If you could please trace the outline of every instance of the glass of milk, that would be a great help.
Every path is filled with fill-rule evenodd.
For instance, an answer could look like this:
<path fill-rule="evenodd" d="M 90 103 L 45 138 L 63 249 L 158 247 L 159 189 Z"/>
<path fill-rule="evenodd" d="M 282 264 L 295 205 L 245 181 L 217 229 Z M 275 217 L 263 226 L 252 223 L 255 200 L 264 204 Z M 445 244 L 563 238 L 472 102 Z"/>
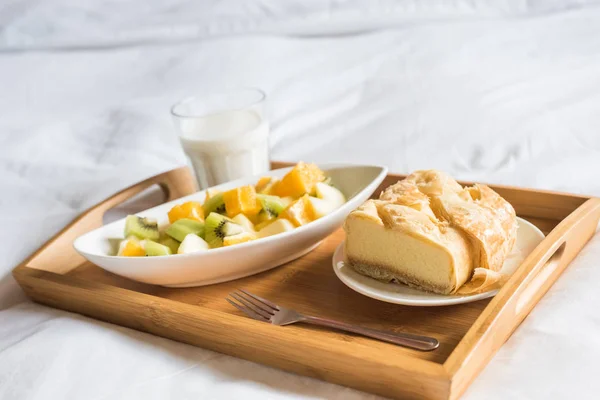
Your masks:
<path fill-rule="evenodd" d="M 264 173 L 270 169 L 269 158 L 269 127 L 265 112 L 265 94 L 258 89 L 248 88 L 187 98 L 172 107 L 171 112 L 178 131 L 181 144 L 194 169 L 200 189 L 205 189 L 215 185 L 239 178 Z"/>

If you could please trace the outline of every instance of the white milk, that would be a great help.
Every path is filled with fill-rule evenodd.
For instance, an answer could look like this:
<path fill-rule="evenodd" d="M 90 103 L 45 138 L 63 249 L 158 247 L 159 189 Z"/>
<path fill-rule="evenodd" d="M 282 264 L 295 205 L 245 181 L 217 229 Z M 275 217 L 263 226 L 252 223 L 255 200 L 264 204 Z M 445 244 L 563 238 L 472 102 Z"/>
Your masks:
<path fill-rule="evenodd" d="M 250 110 L 236 110 L 215 113 L 199 118 L 186 118 L 179 121 L 181 131 L 180 140 L 185 152 L 190 159 L 196 174 L 200 188 L 207 188 L 217 184 L 243 177 L 264 173 L 270 169 L 269 160 L 269 147 L 268 143 L 269 129 L 268 123 L 260 117 L 258 113 Z"/>

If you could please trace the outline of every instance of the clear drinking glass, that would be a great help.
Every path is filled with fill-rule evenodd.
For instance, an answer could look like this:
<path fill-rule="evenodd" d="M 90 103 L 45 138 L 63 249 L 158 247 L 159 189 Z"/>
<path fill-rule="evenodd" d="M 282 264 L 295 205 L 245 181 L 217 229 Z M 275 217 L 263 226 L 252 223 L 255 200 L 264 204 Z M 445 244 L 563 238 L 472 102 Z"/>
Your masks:
<path fill-rule="evenodd" d="M 270 170 L 269 157 L 269 126 L 265 111 L 265 95 L 260 89 L 246 88 L 188 98 L 172 106 L 171 112 L 178 131 L 181 144 L 194 169 L 200 189 L 205 189 L 212 186 L 242 177 L 256 175 Z"/>

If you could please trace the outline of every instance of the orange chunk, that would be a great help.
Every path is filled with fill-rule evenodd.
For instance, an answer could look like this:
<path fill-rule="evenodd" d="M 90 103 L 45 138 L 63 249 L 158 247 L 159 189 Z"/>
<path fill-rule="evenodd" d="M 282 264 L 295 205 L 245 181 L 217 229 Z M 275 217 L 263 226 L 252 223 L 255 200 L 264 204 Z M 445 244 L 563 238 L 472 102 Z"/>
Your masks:
<path fill-rule="evenodd" d="M 256 192 L 258 193 L 265 194 L 269 195 L 274 194 L 274 190 L 275 190 L 279 182 L 279 180 L 275 178 L 271 177 L 261 177 L 257 183 L 256 186 Z"/>
<path fill-rule="evenodd" d="M 204 211 L 202 206 L 199 202 L 191 201 L 178 205 L 174 206 L 168 213 L 170 223 L 173 223 L 178 220 L 183 218 L 195 220 L 200 221 L 204 221 Z"/>
<path fill-rule="evenodd" d="M 255 235 L 248 232 L 245 232 L 231 236 L 225 236 L 223 239 L 223 246 L 229 246 L 233 245 L 250 241 L 256 239 Z"/>
<path fill-rule="evenodd" d="M 118 255 L 121 256 L 130 257 L 145 256 L 145 251 L 141 244 L 139 240 L 133 239 L 125 239 L 121 244 Z"/>
<path fill-rule="evenodd" d="M 267 177 L 261 177 L 258 181 L 255 188 L 257 192 L 261 192 L 271 181 L 274 178 L 270 177 L 266 176 Z"/>
<path fill-rule="evenodd" d="M 286 174 L 273 190 L 275 194 L 281 197 L 291 196 L 292 197 L 297 198 L 305 194 L 305 193 L 312 194 L 316 183 L 323 181 L 325 177 L 324 174 L 316 165 L 299 162 L 291 171 Z"/>
<path fill-rule="evenodd" d="M 247 216 L 257 214 L 260 210 L 259 202 L 257 198 L 255 188 L 251 184 L 233 189 L 223 193 L 223 198 L 227 215 L 231 218 L 241 213 Z"/>
<path fill-rule="evenodd" d="M 296 227 L 304 225 L 316 219 L 313 210 L 312 205 L 309 200 L 308 195 L 305 195 L 295 201 L 282 212 L 279 217 L 287 219 L 295 225 Z"/>

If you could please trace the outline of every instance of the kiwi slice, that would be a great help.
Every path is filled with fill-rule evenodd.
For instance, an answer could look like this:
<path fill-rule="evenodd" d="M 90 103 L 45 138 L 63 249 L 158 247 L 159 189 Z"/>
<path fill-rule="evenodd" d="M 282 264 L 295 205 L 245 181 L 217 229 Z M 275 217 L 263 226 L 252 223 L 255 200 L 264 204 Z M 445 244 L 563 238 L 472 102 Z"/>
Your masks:
<path fill-rule="evenodd" d="M 178 241 L 169 236 L 166 235 L 160 239 L 159 242 L 161 244 L 168 247 L 171 251 L 175 255 L 178 251 L 180 244 Z"/>
<path fill-rule="evenodd" d="M 213 212 L 208 215 L 205 221 L 205 239 L 211 248 L 214 248 L 223 246 L 223 239 L 228 236 L 236 235 L 245 232 L 243 227 L 235 223 L 230 219 L 222 215 Z"/>
<path fill-rule="evenodd" d="M 151 240 L 146 240 L 142 243 L 144 248 L 147 256 L 160 256 L 171 255 L 172 253 L 171 249 L 164 245 L 158 243 Z"/>
<path fill-rule="evenodd" d="M 259 214 L 264 214 L 258 216 L 258 220 L 261 222 L 272 219 L 277 218 L 284 210 L 286 206 L 280 197 L 270 195 L 258 194 L 257 196 L 261 205 L 262 209 Z"/>
<path fill-rule="evenodd" d="M 204 214 L 207 215 L 213 212 L 218 213 L 225 213 L 225 204 L 223 198 L 223 193 L 218 193 L 208 199 L 203 205 L 204 210 Z"/>
<path fill-rule="evenodd" d="M 124 234 L 125 237 L 128 237 L 132 235 L 142 239 L 159 240 L 159 233 L 157 221 L 149 218 L 140 217 L 135 215 L 128 215 L 126 218 Z"/>
<path fill-rule="evenodd" d="M 188 234 L 192 233 L 204 238 L 205 228 L 205 224 L 202 222 L 194 220 L 184 218 L 176 221 L 164 232 L 177 241 L 182 242 Z"/>

